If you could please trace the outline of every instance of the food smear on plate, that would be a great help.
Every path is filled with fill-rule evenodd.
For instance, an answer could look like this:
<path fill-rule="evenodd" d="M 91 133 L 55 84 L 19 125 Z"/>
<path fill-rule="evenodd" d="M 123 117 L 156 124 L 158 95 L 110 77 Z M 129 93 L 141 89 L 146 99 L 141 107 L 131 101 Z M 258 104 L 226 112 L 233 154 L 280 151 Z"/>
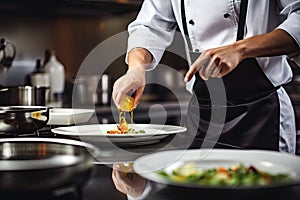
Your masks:
<path fill-rule="evenodd" d="M 134 102 L 134 98 L 127 95 L 125 95 L 122 100 L 121 108 L 119 110 L 119 124 L 117 124 L 117 129 L 113 130 L 110 130 L 105 133 L 110 134 L 132 134 L 145 133 L 145 131 L 143 130 L 137 130 L 132 126 L 134 126 L 133 119 Z M 130 118 L 130 124 L 127 123 L 126 118 L 126 113 L 129 112 Z"/>
<path fill-rule="evenodd" d="M 160 175 L 167 179 L 178 183 L 182 183 L 193 184 L 203 186 L 210 186 L 233 187 L 242 187 L 265 186 L 281 183 L 290 180 L 291 178 L 288 174 L 282 173 L 272 174 L 268 172 L 264 171 L 258 169 L 253 166 L 248 166 L 241 164 L 229 167 L 218 167 L 207 169 L 200 169 L 196 168 L 194 163 L 188 163 L 184 165 L 175 169 L 170 172 L 167 172 L 164 170 L 157 172 Z"/>

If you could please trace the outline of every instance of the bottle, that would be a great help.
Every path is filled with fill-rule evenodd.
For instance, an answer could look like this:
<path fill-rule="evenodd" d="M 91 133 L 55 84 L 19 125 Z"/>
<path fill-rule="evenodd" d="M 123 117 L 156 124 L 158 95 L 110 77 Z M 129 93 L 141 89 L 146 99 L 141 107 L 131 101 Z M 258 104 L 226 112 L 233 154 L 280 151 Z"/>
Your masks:
<path fill-rule="evenodd" d="M 48 73 L 44 72 L 43 67 L 41 63 L 41 59 L 37 59 L 36 62 L 35 69 L 30 75 L 29 82 L 31 86 L 41 87 L 45 87 L 49 88 L 50 86 L 50 77 Z"/>
<path fill-rule="evenodd" d="M 64 91 L 65 81 L 65 71 L 64 67 L 61 62 L 57 60 L 55 51 L 47 49 L 45 52 L 44 69 L 45 72 L 49 74 L 50 78 L 50 101 L 61 101 L 62 95 Z"/>

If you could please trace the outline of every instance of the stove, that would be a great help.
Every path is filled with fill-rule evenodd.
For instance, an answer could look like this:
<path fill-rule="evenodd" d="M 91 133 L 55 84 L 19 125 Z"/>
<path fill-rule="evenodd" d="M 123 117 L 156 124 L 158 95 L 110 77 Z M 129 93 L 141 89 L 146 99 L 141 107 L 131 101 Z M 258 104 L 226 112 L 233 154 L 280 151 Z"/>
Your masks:
<path fill-rule="evenodd" d="M 53 191 L 43 191 L 37 192 L 39 191 L 25 192 L 14 191 L 12 192 L 6 192 L 8 191 L 1 192 L 1 198 L 6 197 L 3 199 L 20 199 L 20 197 L 25 198 L 23 199 L 38 200 L 42 200 L 40 199 L 47 200 L 82 200 L 82 191 L 74 190 L 73 188 L 69 188 L 67 187 L 62 189 Z"/>

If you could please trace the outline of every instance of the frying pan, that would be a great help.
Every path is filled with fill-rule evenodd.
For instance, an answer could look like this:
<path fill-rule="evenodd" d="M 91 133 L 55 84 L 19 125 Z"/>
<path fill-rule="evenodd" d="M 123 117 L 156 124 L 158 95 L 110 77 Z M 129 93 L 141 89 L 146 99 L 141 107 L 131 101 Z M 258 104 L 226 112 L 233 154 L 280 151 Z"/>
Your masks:
<path fill-rule="evenodd" d="M 0 135 L 3 134 L 18 134 L 31 133 L 36 131 L 40 129 L 46 125 L 49 119 L 49 109 L 51 108 L 44 106 L 0 106 Z"/>
<path fill-rule="evenodd" d="M 99 153 L 99 150 L 87 143 L 68 139 L 50 138 L 12 138 L 8 139 L 0 139 L 0 192 L 9 193 L 23 192 L 24 193 L 32 192 L 36 193 L 44 191 L 57 191 L 61 188 L 65 188 L 69 186 L 80 188 L 87 182 L 93 171 L 94 167 L 93 162 L 94 160 L 92 155 Z"/>

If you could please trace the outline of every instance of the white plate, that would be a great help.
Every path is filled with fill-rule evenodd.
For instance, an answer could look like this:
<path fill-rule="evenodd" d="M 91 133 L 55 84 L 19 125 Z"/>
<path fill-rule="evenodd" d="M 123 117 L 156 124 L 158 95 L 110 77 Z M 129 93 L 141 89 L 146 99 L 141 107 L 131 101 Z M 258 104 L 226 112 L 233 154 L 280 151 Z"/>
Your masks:
<path fill-rule="evenodd" d="M 216 189 L 248 189 L 271 188 L 293 185 L 300 183 L 300 157 L 288 154 L 271 151 L 255 150 L 232 150 L 214 149 L 212 150 L 206 149 L 196 150 L 174 150 L 155 153 L 146 155 L 139 158 L 134 162 L 134 171 L 143 177 L 149 180 L 160 183 L 176 186 L 193 188 Z M 243 187 L 218 187 L 198 185 L 185 183 L 179 183 L 168 180 L 157 174 L 157 172 L 163 170 L 167 172 L 184 164 L 190 162 L 194 162 L 197 168 L 213 168 L 222 166 L 227 167 L 238 164 L 243 164 L 247 166 L 252 165 L 258 169 L 273 173 L 286 173 L 293 177 L 291 181 L 276 185 Z"/>
<path fill-rule="evenodd" d="M 117 124 L 94 124 L 92 125 L 87 125 L 75 126 L 63 127 L 55 128 L 51 130 L 54 133 L 67 136 L 83 138 L 86 142 L 86 140 L 94 142 L 111 142 L 129 145 L 139 145 L 151 143 L 158 142 L 162 139 L 172 134 L 181 133 L 186 131 L 185 127 L 169 125 L 164 125 L 142 124 L 134 124 L 133 128 L 137 130 L 144 130 L 146 133 L 130 134 L 106 134 L 107 131 L 112 130 L 117 130 Z M 131 126 L 129 123 L 129 127 Z"/>
<path fill-rule="evenodd" d="M 54 109 L 50 109 L 49 116 L 49 120 L 47 124 L 48 125 L 73 125 L 79 123 L 83 123 L 87 122 L 95 111 L 92 109 L 83 109 L 65 108 L 52 108 Z"/>

